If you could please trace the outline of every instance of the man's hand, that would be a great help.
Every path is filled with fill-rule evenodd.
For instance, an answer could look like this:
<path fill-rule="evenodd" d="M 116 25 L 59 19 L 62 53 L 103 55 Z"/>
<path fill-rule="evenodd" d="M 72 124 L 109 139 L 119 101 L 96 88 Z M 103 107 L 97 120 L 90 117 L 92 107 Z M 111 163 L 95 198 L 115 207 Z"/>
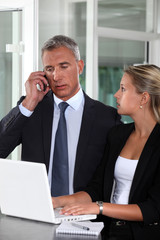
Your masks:
<path fill-rule="evenodd" d="M 47 79 L 45 77 L 45 73 L 42 71 L 38 71 L 36 72 L 32 72 L 29 77 L 25 84 L 26 94 L 26 96 L 22 103 L 22 105 L 26 108 L 31 111 L 33 111 L 37 105 L 44 97 L 48 92 L 50 90 Z M 40 89 L 37 88 L 37 84 L 39 85 Z M 45 88 L 43 87 L 46 86 Z"/>
<path fill-rule="evenodd" d="M 64 207 L 72 204 L 75 205 L 78 203 L 82 203 L 83 206 L 83 202 L 85 204 L 89 204 L 86 206 L 92 206 L 92 200 L 88 193 L 87 193 L 83 191 L 79 192 L 78 192 L 71 195 L 68 195 L 56 197 L 52 197 L 52 203 L 54 208 Z M 96 203 L 94 204 L 96 209 L 100 209 L 99 208 Z M 64 212 L 66 209 L 65 207 Z M 88 211 L 87 208 L 86 211 Z"/>
<path fill-rule="evenodd" d="M 69 195 L 65 195 L 67 196 L 52 197 L 52 200 L 53 208 L 59 208 L 65 206 L 65 205 L 68 200 L 69 199 L 70 199 Z"/>

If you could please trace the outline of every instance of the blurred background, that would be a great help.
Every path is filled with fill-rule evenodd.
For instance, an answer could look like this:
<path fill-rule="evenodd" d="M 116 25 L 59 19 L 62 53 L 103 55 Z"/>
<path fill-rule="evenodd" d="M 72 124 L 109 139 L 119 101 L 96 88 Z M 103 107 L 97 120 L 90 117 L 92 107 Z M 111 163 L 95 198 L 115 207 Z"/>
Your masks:
<path fill-rule="evenodd" d="M 24 84 L 31 72 L 44 69 L 41 62 L 41 48 L 44 42 L 49 38 L 55 35 L 64 34 L 75 39 L 80 48 L 81 56 L 85 63 L 85 68 L 83 73 L 80 78 L 82 87 L 90 97 L 97 99 L 106 104 L 116 107 L 116 102 L 113 96 L 118 89 L 121 78 L 123 74 L 123 69 L 129 65 L 151 63 L 160 66 L 160 38 L 159 34 L 160 18 L 160 1 L 152 0 L 44 0 L 0 0 L 0 118 L 2 118 L 16 103 L 21 95 L 25 94 Z M 132 120 L 123 116 L 123 122 L 129 122 Z"/>

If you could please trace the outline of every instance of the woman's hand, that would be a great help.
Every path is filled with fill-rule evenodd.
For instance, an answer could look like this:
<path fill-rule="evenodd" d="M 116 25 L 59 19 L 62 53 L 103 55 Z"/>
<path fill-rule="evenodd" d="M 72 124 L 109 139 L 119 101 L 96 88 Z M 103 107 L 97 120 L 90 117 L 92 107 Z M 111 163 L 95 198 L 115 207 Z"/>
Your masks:
<path fill-rule="evenodd" d="M 76 203 L 65 206 L 62 210 L 61 208 L 60 214 L 67 215 L 77 215 L 90 214 L 94 214 L 98 215 L 99 213 L 99 207 L 96 203 L 90 202 L 88 203 Z"/>

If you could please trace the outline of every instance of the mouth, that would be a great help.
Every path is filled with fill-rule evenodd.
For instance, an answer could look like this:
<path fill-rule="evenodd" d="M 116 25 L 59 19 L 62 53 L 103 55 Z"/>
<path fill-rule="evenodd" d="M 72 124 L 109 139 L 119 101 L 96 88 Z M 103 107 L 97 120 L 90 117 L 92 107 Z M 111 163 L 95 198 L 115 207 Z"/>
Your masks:
<path fill-rule="evenodd" d="M 62 85 L 56 85 L 55 88 L 59 90 L 62 90 L 66 88 L 66 85 L 64 84 Z"/>
<path fill-rule="evenodd" d="M 117 109 L 120 105 L 117 101 Z"/>

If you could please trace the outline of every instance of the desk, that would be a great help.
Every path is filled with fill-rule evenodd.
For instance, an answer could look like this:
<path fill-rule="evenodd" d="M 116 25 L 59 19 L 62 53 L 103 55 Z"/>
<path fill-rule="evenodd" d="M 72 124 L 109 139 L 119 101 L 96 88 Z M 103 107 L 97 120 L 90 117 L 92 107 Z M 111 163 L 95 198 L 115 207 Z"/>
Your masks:
<path fill-rule="evenodd" d="M 7 216 L 3 215 L 0 212 L 0 240 L 81 240 L 79 239 L 88 240 L 86 239 L 95 240 L 101 240 L 101 236 L 97 237 L 88 236 L 68 235 L 67 234 L 61 235 L 56 235 L 55 231 L 58 225 L 51 224 L 33 221 L 28 220 L 24 219 Z"/>

